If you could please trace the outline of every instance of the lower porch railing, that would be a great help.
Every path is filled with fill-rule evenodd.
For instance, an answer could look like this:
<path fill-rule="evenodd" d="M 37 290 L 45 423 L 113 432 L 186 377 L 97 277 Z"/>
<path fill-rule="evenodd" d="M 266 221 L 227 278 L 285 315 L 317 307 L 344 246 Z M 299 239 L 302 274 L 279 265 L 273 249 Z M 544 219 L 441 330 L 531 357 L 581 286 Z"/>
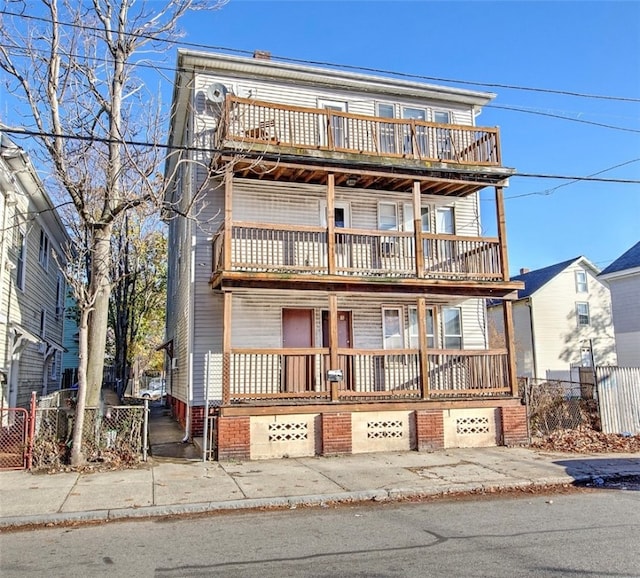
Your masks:
<path fill-rule="evenodd" d="M 331 399 L 331 384 L 326 378 L 328 369 L 342 369 L 342 380 L 338 384 L 338 399 L 347 400 L 372 399 L 419 399 L 423 397 L 419 352 L 415 350 L 368 350 L 340 349 L 338 355 L 338 367 L 331 367 L 329 349 L 235 349 L 230 353 L 228 395 L 229 402 L 245 402 L 263 400 L 307 400 L 327 401 Z M 425 397 L 439 399 L 446 398 L 499 396 L 510 394 L 507 353 L 502 350 L 429 350 L 428 355 L 428 373 Z"/>

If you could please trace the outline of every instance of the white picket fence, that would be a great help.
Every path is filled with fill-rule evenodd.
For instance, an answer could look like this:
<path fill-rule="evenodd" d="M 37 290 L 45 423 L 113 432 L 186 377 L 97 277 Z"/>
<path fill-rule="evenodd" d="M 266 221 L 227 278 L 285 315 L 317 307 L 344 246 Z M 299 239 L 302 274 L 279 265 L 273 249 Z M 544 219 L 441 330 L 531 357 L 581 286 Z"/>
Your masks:
<path fill-rule="evenodd" d="M 596 368 L 597 391 L 600 410 L 601 423 L 602 431 L 606 433 L 627 434 L 635 435 L 640 434 L 640 368 L 632 368 L 603 366 Z"/>

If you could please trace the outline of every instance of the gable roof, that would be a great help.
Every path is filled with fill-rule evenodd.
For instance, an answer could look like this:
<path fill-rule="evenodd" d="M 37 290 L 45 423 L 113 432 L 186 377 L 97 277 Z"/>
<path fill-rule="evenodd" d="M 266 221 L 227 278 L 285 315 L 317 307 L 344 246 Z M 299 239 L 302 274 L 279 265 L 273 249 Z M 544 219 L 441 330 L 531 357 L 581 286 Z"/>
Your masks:
<path fill-rule="evenodd" d="M 613 273 L 620 272 L 629 269 L 640 268 L 640 242 L 638 242 L 614 261 L 600 273 L 601 278 Z"/>
<path fill-rule="evenodd" d="M 511 278 L 510 281 L 522 281 L 525 285 L 524 289 L 518 290 L 517 300 L 528 298 L 567 268 L 576 262 L 580 261 L 597 275 L 600 271 L 590 261 L 583 256 L 579 256 L 565 261 L 519 275 Z M 502 300 L 492 299 L 487 302 L 489 307 L 502 303 Z"/>

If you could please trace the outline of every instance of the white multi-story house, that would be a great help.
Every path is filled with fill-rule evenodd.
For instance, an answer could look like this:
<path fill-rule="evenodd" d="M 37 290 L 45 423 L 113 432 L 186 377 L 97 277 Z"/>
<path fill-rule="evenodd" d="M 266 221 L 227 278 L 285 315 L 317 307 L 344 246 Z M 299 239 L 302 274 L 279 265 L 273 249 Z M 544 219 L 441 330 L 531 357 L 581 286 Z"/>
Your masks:
<path fill-rule="evenodd" d="M 511 280 L 524 282 L 524 289 L 518 291 L 518 297 L 513 306 L 517 375 L 521 377 L 575 381 L 580 380 L 580 368 L 596 365 L 616 365 L 614 330 L 611 312 L 611 297 L 608 287 L 598 278 L 599 270 L 583 256 L 540 269 L 531 271 L 521 270 L 521 274 Z M 491 301 L 489 311 L 491 334 L 498 339 L 492 345 L 500 344 L 504 332 L 500 305 Z"/>
<path fill-rule="evenodd" d="M 0 132 L 0 376 L 2 386 L 2 407 L 25 407 L 33 390 L 40 395 L 60 387 L 64 313 L 65 282 L 61 270 L 65 262 L 64 248 L 69 239 L 56 211 L 25 151 Z"/>
<path fill-rule="evenodd" d="M 599 278 L 607 284 L 610 288 L 618 365 L 625 367 L 640 367 L 640 241 L 613 262 L 600 273 Z"/>
<path fill-rule="evenodd" d="M 271 61 L 263 52 L 252 59 L 180 50 L 174 91 L 170 145 L 173 151 L 165 172 L 171 183 L 165 215 L 169 228 L 169 266 L 166 349 L 171 362 L 168 377 L 169 402 L 190 436 L 202 435 L 205 406 L 210 408 L 219 459 L 251 458 L 520 443 L 526 441 L 525 412 L 517 398 L 512 340 L 496 350 L 488 347 L 485 299 L 500 298 L 507 329 L 511 327 L 510 299 L 521 284 L 508 280 L 502 188 L 513 171 L 502 166 L 498 129 L 476 126 L 476 118 L 492 94 Z M 496 238 L 481 235 L 479 191 L 487 187 L 494 188 L 498 230 Z"/>

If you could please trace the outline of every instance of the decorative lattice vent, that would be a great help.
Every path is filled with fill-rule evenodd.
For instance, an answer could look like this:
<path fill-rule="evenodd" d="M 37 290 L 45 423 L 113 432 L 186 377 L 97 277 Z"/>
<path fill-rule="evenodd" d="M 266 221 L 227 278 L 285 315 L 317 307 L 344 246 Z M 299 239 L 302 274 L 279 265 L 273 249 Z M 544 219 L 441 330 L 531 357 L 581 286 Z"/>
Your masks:
<path fill-rule="evenodd" d="M 294 423 L 273 423 L 269 424 L 269 442 L 279 442 L 302 441 L 307 440 L 308 436 L 308 424 L 305 422 Z"/>
<path fill-rule="evenodd" d="M 403 438 L 403 423 L 399 420 L 385 420 L 379 421 L 367 422 L 367 437 L 370 439 L 399 438 Z"/>
<path fill-rule="evenodd" d="M 489 422 L 489 417 L 477 417 L 461 417 L 456 419 L 456 425 L 457 433 L 465 435 L 484 434 L 490 433 Z"/>

